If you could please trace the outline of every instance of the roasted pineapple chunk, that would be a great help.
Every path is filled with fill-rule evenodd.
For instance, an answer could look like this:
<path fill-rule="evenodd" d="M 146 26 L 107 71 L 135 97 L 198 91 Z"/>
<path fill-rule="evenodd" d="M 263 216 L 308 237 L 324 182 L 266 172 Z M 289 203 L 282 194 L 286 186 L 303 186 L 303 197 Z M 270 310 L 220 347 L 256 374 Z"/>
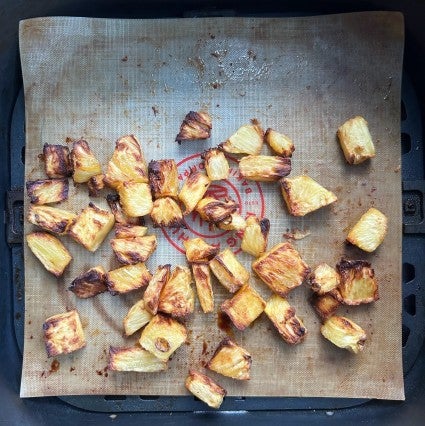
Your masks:
<path fill-rule="evenodd" d="M 284 297 L 293 289 L 300 286 L 311 270 L 302 259 L 297 250 L 289 243 L 285 242 L 276 245 L 252 263 L 252 268 L 261 279 L 265 283 L 276 293 L 282 297 Z"/>
<path fill-rule="evenodd" d="M 239 213 L 235 212 L 223 220 L 214 224 L 220 229 L 232 231 L 244 231 L 247 225 L 246 221 L 245 220 Z"/>
<path fill-rule="evenodd" d="M 149 182 L 153 198 L 155 199 L 163 197 L 170 197 L 177 198 L 179 186 L 178 175 L 178 171 L 176 163 L 173 159 L 164 159 L 166 160 L 151 161 L 148 166 Z"/>
<path fill-rule="evenodd" d="M 249 216 L 246 220 L 246 227 L 242 239 L 241 245 L 241 249 L 245 252 L 250 254 L 255 257 L 258 257 L 266 251 L 267 247 L 269 230 L 270 230 L 270 221 L 266 218 L 260 219 L 255 216 Z"/>
<path fill-rule="evenodd" d="M 91 268 L 87 271 L 80 274 L 77 278 L 73 280 L 69 288 L 68 289 L 74 293 L 77 297 L 85 299 L 88 298 L 93 297 L 108 290 L 106 283 L 106 274 L 102 266 L 96 266 L 98 267 Z"/>
<path fill-rule="evenodd" d="M 321 327 L 321 334 L 327 339 L 335 345 L 341 348 L 346 349 L 356 354 L 363 350 L 365 342 L 367 338 L 365 331 L 359 326 L 347 318 L 340 316 L 333 316 L 328 318 Z"/>
<path fill-rule="evenodd" d="M 181 209 L 174 199 L 170 197 L 165 197 L 157 199 L 153 203 L 153 207 L 150 215 L 153 222 L 153 227 L 164 227 L 175 228 L 186 227 Z"/>
<path fill-rule="evenodd" d="M 140 217 L 151 213 L 153 207 L 153 203 L 149 185 L 146 183 L 132 181 L 128 182 L 123 182 L 119 184 L 117 188 L 121 204 L 124 212 L 127 216 L 134 217 Z"/>
<path fill-rule="evenodd" d="M 194 140 L 207 139 L 211 136 L 212 122 L 210 115 L 206 112 L 201 111 L 199 112 L 190 111 L 185 117 L 180 127 L 180 131 L 175 140 L 180 143 L 186 140 Z"/>
<path fill-rule="evenodd" d="M 88 250 L 92 252 L 96 251 L 113 227 L 115 222 L 113 214 L 108 211 L 100 209 L 92 203 L 89 203 L 89 206 L 83 210 L 73 223 L 69 229 L 69 235 L 77 242 L 83 245 Z"/>
<path fill-rule="evenodd" d="M 285 342 L 292 345 L 298 344 L 305 338 L 307 331 L 301 320 L 296 316 L 295 309 L 291 307 L 287 300 L 277 295 L 272 295 L 265 307 L 265 312 L 274 325 Z"/>
<path fill-rule="evenodd" d="M 105 183 L 113 188 L 117 189 L 120 183 L 131 181 L 142 183 L 148 183 L 148 174 L 146 162 L 138 140 L 134 135 L 128 135 L 122 137 L 117 140 L 115 149 L 111 159 L 108 164 L 107 171 L 105 175 Z"/>
<path fill-rule="evenodd" d="M 119 202 L 119 196 L 116 194 L 108 194 L 106 198 L 108 204 L 115 218 L 115 222 L 118 224 L 129 225 L 144 225 L 144 219 L 141 217 L 130 217 L 126 215 L 123 211 L 121 206 Z"/>
<path fill-rule="evenodd" d="M 313 211 L 337 201 L 336 195 L 326 189 L 314 180 L 308 176 L 303 175 L 292 178 L 284 178 L 280 179 L 282 194 L 288 209 L 289 213 L 295 216 L 303 216 Z"/>
<path fill-rule="evenodd" d="M 71 261 L 72 257 L 68 251 L 58 239 L 52 235 L 45 232 L 34 232 L 26 236 L 27 243 L 32 252 L 40 261 L 47 270 L 57 277 L 60 277 L 63 273 L 65 269 Z"/>
<path fill-rule="evenodd" d="M 261 150 L 263 143 L 263 131 L 259 125 L 255 124 L 245 125 L 241 127 L 231 136 L 223 143 L 219 145 L 225 152 L 239 154 L 245 154 L 258 155 Z"/>
<path fill-rule="evenodd" d="M 202 198 L 208 189 L 211 182 L 207 176 L 203 173 L 199 172 L 191 172 L 185 181 L 181 190 L 178 197 L 180 201 L 184 204 L 185 208 L 184 214 L 186 215 L 193 211 L 198 203 Z"/>
<path fill-rule="evenodd" d="M 265 133 L 264 137 L 265 141 L 276 154 L 285 157 L 291 157 L 295 149 L 292 141 L 289 137 L 270 128 L 268 128 Z"/>
<path fill-rule="evenodd" d="M 212 288 L 211 277 L 210 270 L 208 264 L 193 263 L 192 266 L 192 271 L 194 279 L 196 286 L 198 298 L 202 309 L 204 313 L 208 313 L 213 312 L 214 308 L 214 298 Z"/>
<path fill-rule="evenodd" d="M 152 314 L 145 308 L 145 303 L 143 299 L 135 303 L 129 310 L 123 321 L 124 328 L 126 336 L 130 336 L 147 324 L 152 318 Z"/>
<path fill-rule="evenodd" d="M 144 237 L 146 234 L 148 230 L 148 228 L 144 226 L 119 224 L 115 224 L 115 237 L 119 239 L 126 238 Z"/>
<path fill-rule="evenodd" d="M 111 246 L 119 262 L 123 264 L 133 264 L 146 261 L 156 249 L 157 245 L 157 239 L 155 235 L 149 235 L 149 236 L 129 238 L 115 238 L 110 241 Z"/>
<path fill-rule="evenodd" d="M 153 275 L 144 293 L 143 299 L 145 303 L 145 308 L 154 315 L 157 313 L 161 291 L 169 279 L 170 273 L 171 265 L 167 264 L 168 265 L 159 265 Z"/>
<path fill-rule="evenodd" d="M 340 302 L 334 297 L 335 291 L 321 295 L 314 293 L 311 300 L 311 303 L 316 312 L 322 320 L 324 320 L 334 315 L 336 311 L 340 305 Z"/>
<path fill-rule="evenodd" d="M 159 359 L 148 351 L 142 348 L 137 346 L 125 348 L 114 347 L 110 346 L 109 353 L 108 369 L 114 371 L 127 371 L 148 373 L 153 372 L 157 372 L 167 370 L 167 362 Z"/>
<path fill-rule="evenodd" d="M 378 290 L 378 286 L 375 277 L 374 271 L 369 262 L 361 260 L 356 260 L 352 261 L 343 259 L 336 265 L 341 278 L 341 282 L 338 288 L 342 303 L 349 305 L 356 305 L 370 303 L 379 299 Z"/>
<path fill-rule="evenodd" d="M 132 265 L 126 265 L 106 273 L 106 280 L 109 292 L 113 295 L 126 293 L 143 287 L 147 285 L 151 279 L 151 275 L 144 263 L 140 262 Z"/>
<path fill-rule="evenodd" d="M 90 177 L 90 178 L 87 183 L 88 188 L 89 196 L 94 197 L 98 197 L 101 190 L 105 188 L 104 179 L 104 174 L 97 174 L 97 175 Z"/>
<path fill-rule="evenodd" d="M 206 196 L 199 201 L 196 207 L 196 210 L 202 219 L 212 223 L 216 223 L 222 221 L 228 217 L 238 209 L 239 205 L 230 199 L 219 200 L 211 196 Z"/>
<path fill-rule="evenodd" d="M 186 379 L 185 384 L 186 388 L 194 395 L 209 406 L 213 408 L 218 408 L 222 405 L 223 400 L 227 393 L 225 389 L 220 386 L 209 377 L 193 370 L 190 370 L 189 375 Z"/>
<path fill-rule="evenodd" d="M 52 203 L 58 203 L 68 199 L 69 185 L 67 177 L 62 179 L 41 179 L 33 181 L 27 181 L 26 184 L 27 194 L 30 198 L 32 204 L 40 205 Z"/>
<path fill-rule="evenodd" d="M 150 352 L 162 361 L 167 361 L 172 354 L 187 340 L 187 331 L 184 325 L 177 321 L 169 317 L 157 313 L 145 327 L 142 332 L 139 342 L 142 347 Z"/>
<path fill-rule="evenodd" d="M 91 150 L 88 144 L 85 140 L 80 140 L 73 143 L 73 147 L 71 151 L 71 158 L 73 166 L 73 180 L 77 183 L 84 183 L 88 181 L 91 177 L 101 174 L 101 166 L 99 162 Z"/>
<path fill-rule="evenodd" d="M 288 175 L 291 171 L 291 160 L 288 158 L 278 156 L 256 155 L 249 155 L 242 158 L 239 162 L 239 170 L 242 176 L 249 180 L 268 182 L 276 181 Z"/>
<path fill-rule="evenodd" d="M 365 213 L 364 213 L 360 219 L 350 231 L 347 237 L 347 241 L 357 246 L 361 249 L 367 252 L 373 252 L 383 241 L 387 232 L 387 223 L 388 221 L 386 216 L 376 208 L 371 208 Z"/>
<path fill-rule="evenodd" d="M 232 293 L 236 292 L 241 287 L 249 281 L 249 273 L 237 259 L 231 250 L 227 248 L 221 252 L 210 261 L 209 265 L 212 271 L 220 283 L 228 290 Z"/>
<path fill-rule="evenodd" d="M 252 361 L 251 355 L 244 349 L 236 344 L 228 338 L 224 338 L 219 345 L 206 367 L 211 370 L 228 377 L 239 380 L 250 380 L 250 372 Z"/>
<path fill-rule="evenodd" d="M 86 344 L 83 328 L 77 310 L 72 310 L 68 312 L 52 316 L 46 319 L 43 325 L 44 339 L 46 349 L 48 357 L 53 357 L 62 354 L 68 354 L 84 347 Z"/>
<path fill-rule="evenodd" d="M 182 242 L 186 250 L 186 257 L 189 263 L 206 263 L 214 257 L 219 252 L 219 248 L 208 244 L 201 238 L 194 238 Z"/>
<path fill-rule="evenodd" d="M 308 283 L 313 291 L 320 295 L 322 295 L 331 291 L 338 287 L 340 283 L 340 277 L 337 271 L 326 263 L 320 263 L 314 270 L 308 279 Z"/>
<path fill-rule="evenodd" d="M 205 164 L 205 168 L 207 175 L 211 181 L 219 180 L 223 180 L 228 178 L 230 169 L 229 164 L 223 152 L 216 148 L 212 148 L 202 153 L 202 158 Z"/>
<path fill-rule="evenodd" d="M 350 119 L 338 128 L 337 135 L 346 160 L 350 164 L 358 164 L 370 158 L 375 157 L 375 149 L 368 127 L 367 121 L 362 116 L 357 116 L 351 119 Z"/>
<path fill-rule="evenodd" d="M 42 206 L 30 205 L 27 218 L 29 222 L 46 230 L 59 234 L 66 234 L 69 227 L 77 216 L 77 215 L 71 212 L 53 207 L 41 205 Z"/>
<path fill-rule="evenodd" d="M 194 312 L 194 293 L 192 285 L 192 276 L 189 268 L 181 266 L 177 266 L 163 287 L 160 296 L 158 307 L 158 311 L 169 314 L 174 317 L 185 317 Z"/>
<path fill-rule="evenodd" d="M 232 298 L 224 301 L 221 306 L 221 310 L 229 317 L 236 328 L 242 331 L 250 325 L 264 310 L 266 303 L 262 298 L 249 284 L 245 284 L 242 288 L 241 287 Z"/>
<path fill-rule="evenodd" d="M 45 165 L 45 169 L 46 175 L 50 178 L 64 178 L 69 177 L 72 173 L 72 165 L 70 160 L 69 151 L 68 147 L 60 145 L 52 145 L 46 143 L 43 147 L 43 156 Z"/>

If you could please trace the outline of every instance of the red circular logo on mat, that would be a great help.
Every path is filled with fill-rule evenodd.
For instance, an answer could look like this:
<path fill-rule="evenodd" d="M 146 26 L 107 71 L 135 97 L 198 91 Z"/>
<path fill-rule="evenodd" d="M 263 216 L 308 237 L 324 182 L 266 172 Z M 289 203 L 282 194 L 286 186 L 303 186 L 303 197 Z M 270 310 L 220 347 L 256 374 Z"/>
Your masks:
<path fill-rule="evenodd" d="M 218 199 L 230 198 L 239 204 L 239 213 L 244 218 L 250 215 L 255 215 L 261 218 L 264 216 L 265 208 L 264 197 L 260 183 L 247 180 L 239 173 L 238 162 L 235 158 L 228 157 L 230 168 L 229 178 L 225 180 L 217 181 L 212 182 L 206 194 L 214 197 Z M 229 247 L 237 254 L 240 250 L 240 245 L 242 236 L 242 232 L 228 231 L 220 230 L 213 225 L 203 220 L 195 211 L 185 217 L 186 229 L 182 228 L 170 229 L 163 228 L 162 231 L 169 242 L 178 250 L 182 253 L 186 253 L 182 241 L 198 237 L 202 238 L 209 244 L 220 247 L 222 245 Z M 189 156 L 182 160 L 177 164 L 179 172 L 179 180 L 184 181 L 191 171 L 200 171 L 204 170 L 204 164 L 200 153 Z"/>

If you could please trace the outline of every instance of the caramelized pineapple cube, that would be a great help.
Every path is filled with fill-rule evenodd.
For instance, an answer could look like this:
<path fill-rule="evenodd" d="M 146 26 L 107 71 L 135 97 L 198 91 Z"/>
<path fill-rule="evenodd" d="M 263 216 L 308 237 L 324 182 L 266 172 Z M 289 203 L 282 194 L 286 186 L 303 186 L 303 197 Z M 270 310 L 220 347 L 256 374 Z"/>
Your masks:
<path fill-rule="evenodd" d="M 218 280 L 226 289 L 232 293 L 236 292 L 241 287 L 248 282 L 250 274 L 238 260 L 231 250 L 227 248 L 212 259 L 209 264 L 212 271 Z"/>
<path fill-rule="evenodd" d="M 120 224 L 119 223 L 115 225 L 115 238 L 122 239 L 139 237 L 143 237 L 147 234 L 148 228 L 144 226 Z"/>
<path fill-rule="evenodd" d="M 238 209 L 239 205 L 230 199 L 219 200 L 211 196 L 206 197 L 201 199 L 196 206 L 196 210 L 202 219 L 212 223 L 216 223 L 222 221 L 228 217 Z"/>
<path fill-rule="evenodd" d="M 163 197 L 172 197 L 176 199 L 178 195 L 179 184 L 178 177 L 178 169 L 175 160 L 170 159 L 156 161 L 152 160 L 149 164 L 148 170 L 149 178 L 149 182 L 153 198 L 155 199 Z"/>
<path fill-rule="evenodd" d="M 208 313 L 213 312 L 214 308 L 214 298 L 212 288 L 211 277 L 210 270 L 208 264 L 193 263 L 192 266 L 192 271 L 194 279 L 196 286 L 198 298 L 202 309 L 204 313 Z"/>
<path fill-rule="evenodd" d="M 265 307 L 265 312 L 274 325 L 285 342 L 292 345 L 298 344 L 305 338 L 307 331 L 303 323 L 296 315 L 295 309 L 291 306 L 286 299 L 276 295 L 272 295 Z"/>
<path fill-rule="evenodd" d="M 337 135 L 346 160 L 350 164 L 359 164 L 370 158 L 375 157 L 375 149 L 369 130 L 367 121 L 362 116 L 357 116 L 351 119 L 350 119 L 338 128 Z"/>
<path fill-rule="evenodd" d="M 121 204 L 124 212 L 127 216 L 134 217 L 140 217 L 151 213 L 153 207 L 153 203 L 149 185 L 146 183 L 132 181 L 130 182 L 123 182 L 119 184 L 117 188 Z"/>
<path fill-rule="evenodd" d="M 84 331 L 77 310 L 72 310 L 68 312 L 52 316 L 46 319 L 43 325 L 44 339 L 46 349 L 48 357 L 53 357 L 58 355 L 71 353 L 86 346 Z"/>
<path fill-rule="evenodd" d="M 69 186 L 67 177 L 62 179 L 41 179 L 33 181 L 27 181 L 26 184 L 27 194 L 30 198 L 30 202 L 33 204 L 39 205 L 62 202 L 68 198 Z"/>
<path fill-rule="evenodd" d="M 266 132 L 264 137 L 265 141 L 276 154 L 285 157 L 291 157 L 295 149 L 292 141 L 289 137 L 270 128 L 267 128 Z"/>
<path fill-rule="evenodd" d="M 223 143 L 219 145 L 225 152 L 239 154 L 245 154 L 258 155 L 261 150 L 263 143 L 263 131 L 258 124 L 253 124 L 249 125 L 245 125 L 241 127 L 231 136 Z"/>
<path fill-rule="evenodd" d="M 310 272 L 309 266 L 303 261 L 297 250 L 289 243 L 285 242 L 276 245 L 252 263 L 252 268 L 263 282 L 268 285 L 270 289 L 282 297 L 284 297 L 293 289 L 301 285 L 304 280 Z"/>
<path fill-rule="evenodd" d="M 252 361 L 251 355 L 246 350 L 239 346 L 228 338 L 224 338 L 219 345 L 206 367 L 211 370 L 228 377 L 239 380 L 250 380 L 250 372 Z"/>
<path fill-rule="evenodd" d="M 72 257 L 68 251 L 58 239 L 52 235 L 45 232 L 34 232 L 26 236 L 27 243 L 30 249 L 33 253 L 40 261 L 47 270 L 57 277 L 60 277 L 63 273 L 65 269 L 71 261 Z"/>
<path fill-rule="evenodd" d="M 312 290 L 320 295 L 322 295 L 331 291 L 338 287 L 340 283 L 340 277 L 337 271 L 326 263 L 320 263 L 314 270 L 310 276 L 308 280 L 308 284 L 310 285 Z"/>
<path fill-rule="evenodd" d="M 340 316 L 332 316 L 324 322 L 324 323 L 321 327 L 321 334 L 327 339 L 335 345 L 341 348 L 346 349 L 356 354 L 363 350 L 365 342 L 367 338 L 365 331 L 355 323 L 347 318 Z"/>
<path fill-rule="evenodd" d="M 88 250 L 92 252 L 96 251 L 113 227 L 115 222 L 113 214 L 108 211 L 100 209 L 92 203 L 89 203 L 89 206 L 83 210 L 73 223 L 69 229 L 69 235 L 77 242 L 84 246 Z"/>
<path fill-rule="evenodd" d="M 135 303 L 129 310 L 123 321 L 124 328 L 126 336 L 130 336 L 147 324 L 152 318 L 152 314 L 146 309 L 144 300 L 142 299 Z"/>
<path fill-rule="evenodd" d="M 101 190 L 105 188 L 104 178 L 104 174 L 97 174 L 97 175 L 90 177 L 90 178 L 87 183 L 88 188 L 89 196 L 94 197 L 98 197 Z"/>
<path fill-rule="evenodd" d="M 277 181 L 286 176 L 291 172 L 291 160 L 288 158 L 278 156 L 256 155 L 249 155 L 242 158 L 239 162 L 239 170 L 242 176 L 249 180 L 267 182 Z"/>
<path fill-rule="evenodd" d="M 167 370 L 168 366 L 166 361 L 162 361 L 146 350 L 137 346 L 125 348 L 115 347 L 110 346 L 109 353 L 108 369 L 114 371 L 127 371 L 149 373 Z"/>
<path fill-rule="evenodd" d="M 185 117 L 180 127 L 180 131 L 175 140 L 180 143 L 187 140 L 200 140 L 207 139 L 211 136 L 212 122 L 210 115 L 206 112 L 201 111 L 199 112 L 190 111 Z"/>
<path fill-rule="evenodd" d="M 172 318 L 157 313 L 145 327 L 142 332 L 139 342 L 142 347 L 150 352 L 162 361 L 167 361 L 172 354 L 187 340 L 187 331 L 184 325 Z"/>
<path fill-rule="evenodd" d="M 149 235 L 149 236 L 129 238 L 119 238 L 111 239 L 110 244 L 119 262 L 123 264 L 135 264 L 139 262 L 145 262 L 157 248 L 157 239 L 155 235 Z"/>
<path fill-rule="evenodd" d="M 161 291 L 169 279 L 170 273 L 171 265 L 167 264 L 168 265 L 159 265 L 153 275 L 144 293 L 143 299 L 145 303 L 145 308 L 154 315 L 157 313 Z"/>
<path fill-rule="evenodd" d="M 204 173 L 196 172 L 191 172 L 185 181 L 181 190 L 178 197 L 180 201 L 184 204 L 185 208 L 184 214 L 186 215 L 192 212 L 195 208 L 198 203 L 202 198 L 205 194 L 209 187 L 211 182 L 208 177 Z"/>
<path fill-rule="evenodd" d="M 247 225 L 246 221 L 245 220 L 239 213 L 235 212 L 223 220 L 214 224 L 220 229 L 232 231 L 244 231 Z"/>
<path fill-rule="evenodd" d="M 36 205 L 30 205 L 27 218 L 29 222 L 51 232 L 61 235 L 67 233 L 68 229 L 77 215 L 69 211 L 65 210 L 43 205 L 38 206 Z"/>
<path fill-rule="evenodd" d="M 140 262 L 135 264 L 124 266 L 107 272 L 106 276 L 106 280 L 109 292 L 113 295 L 120 294 L 124 294 L 148 285 L 151 278 L 151 274 L 144 263 Z"/>
<path fill-rule="evenodd" d="M 186 379 L 185 384 L 186 388 L 195 396 L 212 408 L 218 408 L 222 405 L 223 400 L 227 393 L 225 389 L 220 386 L 214 381 L 210 377 L 190 369 L 189 375 Z"/>
<path fill-rule="evenodd" d="M 245 252 L 250 254 L 255 257 L 258 257 L 266 251 L 267 247 L 269 230 L 270 230 L 270 221 L 266 218 L 260 219 L 255 216 L 249 216 L 246 221 L 246 227 L 242 238 L 241 249 Z"/>
<path fill-rule="evenodd" d="M 219 248 L 208 244 L 202 239 L 197 237 L 182 242 L 186 250 L 186 257 L 189 263 L 206 263 L 219 253 Z"/>
<path fill-rule="evenodd" d="M 334 315 L 340 305 L 340 303 L 335 296 L 335 290 L 333 292 L 321 295 L 314 293 L 311 300 L 311 303 L 316 312 L 321 319 L 324 320 Z"/>
<path fill-rule="evenodd" d="M 298 216 L 303 216 L 313 211 L 337 201 L 336 195 L 326 189 L 314 180 L 308 176 L 303 175 L 292 178 L 283 178 L 280 180 L 282 193 L 284 200 L 291 215 Z"/>
<path fill-rule="evenodd" d="M 90 268 L 88 271 L 84 272 L 74 279 L 68 289 L 74 293 L 78 297 L 84 299 L 93 297 L 108 290 L 106 283 L 106 275 L 105 270 L 100 266 L 96 266 L 98 267 Z"/>
<path fill-rule="evenodd" d="M 119 202 L 119 196 L 116 194 L 108 194 L 106 198 L 108 204 L 115 218 L 115 222 L 118 224 L 129 225 L 143 225 L 144 221 L 143 217 L 130 217 L 126 215 L 123 211 L 121 206 Z"/>
<path fill-rule="evenodd" d="M 91 150 L 88 144 L 85 140 L 80 140 L 73 143 L 73 147 L 71 151 L 71 158 L 73 166 L 73 180 L 77 183 L 84 183 L 88 181 L 91 177 L 101 174 L 101 166 L 99 162 L 96 158 L 94 154 Z"/>
<path fill-rule="evenodd" d="M 170 197 L 165 197 L 157 199 L 153 203 L 153 207 L 150 215 L 153 222 L 153 227 L 164 227 L 175 228 L 186 227 L 181 209 L 174 199 Z"/>
<path fill-rule="evenodd" d="M 207 175 L 211 181 L 220 180 L 224 180 L 228 178 L 230 169 L 229 164 L 223 152 L 216 148 L 212 148 L 202 153 L 202 158 L 205 164 L 205 168 Z"/>
<path fill-rule="evenodd" d="M 43 156 L 45 165 L 45 169 L 46 175 L 50 178 L 64 178 L 69 177 L 72 173 L 72 165 L 70 160 L 69 151 L 68 147 L 60 145 L 52 145 L 46 143 L 43 147 Z"/>
<path fill-rule="evenodd" d="M 363 250 L 367 252 L 373 252 L 383 241 L 387 232 L 387 225 L 388 221 L 386 216 L 376 208 L 371 208 L 365 213 L 364 213 L 360 219 L 350 231 L 347 237 L 347 241 Z"/>

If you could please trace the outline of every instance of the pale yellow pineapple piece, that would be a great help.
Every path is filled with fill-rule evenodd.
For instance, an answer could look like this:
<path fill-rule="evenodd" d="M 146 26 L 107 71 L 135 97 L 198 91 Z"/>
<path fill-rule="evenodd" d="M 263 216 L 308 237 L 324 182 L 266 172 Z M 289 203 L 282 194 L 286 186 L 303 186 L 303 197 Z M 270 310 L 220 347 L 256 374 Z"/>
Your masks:
<path fill-rule="evenodd" d="M 337 271 L 326 263 L 322 263 L 317 266 L 309 277 L 308 282 L 312 290 L 320 295 L 322 295 L 331 291 L 338 287 L 340 283 L 340 277 Z"/>
<path fill-rule="evenodd" d="M 146 261 L 156 249 L 157 245 L 157 239 L 155 235 L 148 235 L 150 236 L 127 238 L 119 238 L 111 239 L 110 244 L 119 262 L 123 264 L 133 264 Z"/>
<path fill-rule="evenodd" d="M 212 287 L 210 269 L 208 264 L 192 263 L 192 271 L 194 279 L 196 286 L 198 298 L 202 309 L 204 313 L 208 313 L 213 312 L 214 308 L 214 299 Z"/>
<path fill-rule="evenodd" d="M 219 248 L 208 244 L 202 239 L 197 237 L 182 242 L 186 250 L 186 257 L 189 263 L 206 263 L 214 257 L 219 252 Z"/>
<path fill-rule="evenodd" d="M 186 388 L 194 395 L 209 406 L 213 408 L 218 408 L 222 405 L 223 400 L 227 393 L 225 389 L 220 386 L 214 381 L 210 377 L 190 369 L 189 375 L 186 379 L 185 384 Z"/>
<path fill-rule="evenodd" d="M 115 238 L 121 239 L 130 238 L 143 237 L 147 234 L 148 228 L 144 226 L 136 225 L 128 225 L 124 224 L 116 223 L 115 228 Z"/>
<path fill-rule="evenodd" d="M 124 318 L 123 323 L 126 336 L 130 336 L 147 324 L 152 318 L 152 314 L 145 308 L 145 303 L 143 299 L 135 303 L 129 310 L 127 314 Z"/>
<path fill-rule="evenodd" d="M 295 149 L 292 141 L 289 137 L 270 128 L 269 127 L 266 131 L 264 139 L 265 141 L 276 154 L 285 157 L 291 157 Z"/>
<path fill-rule="evenodd" d="M 262 155 L 249 155 L 242 158 L 239 162 L 239 170 L 242 176 L 249 180 L 267 182 L 277 181 L 286 176 L 291 172 L 291 159 L 286 157 Z"/>
<path fill-rule="evenodd" d="M 33 181 L 27 181 L 26 183 L 27 195 L 29 196 L 31 204 L 41 205 L 45 204 L 58 203 L 67 199 L 69 191 L 69 184 L 67 178 L 62 178 L 60 179 L 41 179 Z"/>
<path fill-rule="evenodd" d="M 77 215 L 72 212 L 65 210 L 43 205 L 30 205 L 27 218 L 29 222 L 51 232 L 61 235 L 66 234 L 70 226 L 73 222 Z"/>
<path fill-rule="evenodd" d="M 163 371 L 167 370 L 168 366 L 167 362 L 159 359 L 148 351 L 142 348 L 137 346 L 125 348 L 110 346 L 109 352 L 108 369 L 112 371 L 127 371 L 149 373 Z"/>
<path fill-rule="evenodd" d="M 199 172 L 191 172 L 185 181 L 181 190 L 178 197 L 180 201 L 184 204 L 185 208 L 184 214 L 186 215 L 193 211 L 198 203 L 203 197 L 210 186 L 211 182 L 207 175 L 203 173 Z"/>
<path fill-rule="evenodd" d="M 245 220 L 239 213 L 235 212 L 234 212 L 224 220 L 217 223 L 215 225 L 220 229 L 239 232 L 240 231 L 244 231 L 247 225 L 246 221 Z"/>
<path fill-rule="evenodd" d="M 213 148 L 204 152 L 202 156 L 204 160 L 205 164 L 205 168 L 207 175 L 211 181 L 224 180 L 228 178 L 230 169 L 228 161 L 223 152 L 217 148 Z"/>
<path fill-rule="evenodd" d="M 99 162 L 90 148 L 88 144 L 85 140 L 80 140 L 73 143 L 73 147 L 71 151 L 71 159 L 73 166 L 73 180 L 77 183 L 83 183 L 87 182 L 91 178 L 97 175 L 101 175 L 101 166 Z"/>
<path fill-rule="evenodd" d="M 177 200 L 179 186 L 177 165 L 174 159 L 165 159 L 163 160 L 152 160 L 149 164 L 148 168 L 149 182 L 153 198 L 155 199 L 163 197 L 171 197 Z"/>
<path fill-rule="evenodd" d="M 258 257 L 262 254 L 267 250 L 268 236 L 270 228 L 270 221 L 266 218 L 260 219 L 255 216 L 249 216 L 246 220 L 246 228 L 245 228 L 241 244 L 241 249 L 245 252 L 250 254 L 255 257 Z"/>
<path fill-rule="evenodd" d="M 153 222 L 153 227 L 163 227 L 176 228 L 185 227 L 185 223 L 184 221 L 182 212 L 180 207 L 173 198 L 169 197 L 162 197 L 164 198 L 159 198 L 153 202 L 153 207 L 150 215 Z"/>
<path fill-rule="evenodd" d="M 145 303 L 145 308 L 149 311 L 154 315 L 157 313 L 161 291 L 169 279 L 170 273 L 171 265 L 167 264 L 168 265 L 159 265 L 153 275 L 144 293 L 143 299 Z"/>
<path fill-rule="evenodd" d="M 117 189 L 122 207 L 125 214 L 131 217 L 139 217 L 147 215 L 151 213 L 153 207 L 153 203 L 151 194 L 149 184 L 141 182 L 130 181 L 118 184 Z"/>
<path fill-rule="evenodd" d="M 258 124 L 251 124 L 249 125 L 245 125 L 241 127 L 231 136 L 225 142 L 220 145 L 220 148 L 229 153 L 242 154 L 247 154 L 258 155 L 261 150 L 263 143 L 263 131 Z"/>
<path fill-rule="evenodd" d="M 114 295 L 118 294 L 122 294 L 147 286 L 151 278 L 151 274 L 144 263 L 137 263 L 132 265 L 128 265 L 109 271 L 106 275 L 106 280 L 109 292 Z"/>

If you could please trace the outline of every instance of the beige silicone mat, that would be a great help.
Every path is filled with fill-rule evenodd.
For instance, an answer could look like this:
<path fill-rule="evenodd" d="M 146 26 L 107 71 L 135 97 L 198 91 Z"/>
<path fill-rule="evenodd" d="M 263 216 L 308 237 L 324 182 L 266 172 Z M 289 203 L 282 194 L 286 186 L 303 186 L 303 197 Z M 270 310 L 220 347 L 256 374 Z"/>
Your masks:
<path fill-rule="evenodd" d="M 269 247 L 283 240 L 287 229 L 297 228 L 311 232 L 306 238 L 293 242 L 311 267 L 323 261 L 333 265 L 343 256 L 371 260 L 380 284 L 380 300 L 373 304 L 354 308 L 340 308 L 339 313 L 355 320 L 367 331 L 368 339 L 364 352 L 356 356 L 333 346 L 319 335 L 320 322 L 307 301 L 309 290 L 302 285 L 288 296 L 309 330 L 305 342 L 292 348 L 283 342 L 264 314 L 245 332 L 227 331 L 252 354 L 252 380 L 243 383 L 210 373 L 233 396 L 314 396 L 404 399 L 401 345 L 401 275 L 400 94 L 403 41 L 403 19 L 399 13 L 370 13 L 276 19 L 240 18 L 157 20 L 115 20 L 60 17 L 32 19 L 20 23 L 20 47 L 26 103 L 26 180 L 43 177 L 42 164 L 38 157 L 44 143 L 66 144 L 67 138 L 85 138 L 105 167 L 118 137 L 131 133 L 138 136 L 147 159 L 176 158 L 182 179 L 190 166 L 202 167 L 198 153 L 223 141 L 239 127 L 253 119 L 291 136 L 295 143 L 292 175 L 306 173 L 337 194 L 338 203 L 302 218 L 288 217 L 277 184 L 258 184 L 240 179 L 234 161 L 229 181 L 215 183 L 210 189 L 217 195 L 227 195 L 240 201 L 242 214 L 255 213 L 271 219 Z M 122 319 L 131 305 L 141 297 L 141 292 L 114 297 L 106 293 L 89 300 L 79 300 L 66 289 L 74 277 L 98 263 L 108 269 L 117 267 L 107 239 L 96 253 L 89 253 L 65 236 L 62 240 L 75 259 L 59 281 L 45 271 L 29 250 L 25 248 L 25 339 L 21 395 L 105 394 L 186 395 L 184 380 L 190 366 L 203 371 L 203 367 L 226 332 L 217 326 L 217 313 L 203 315 L 197 301 L 194 314 L 185 322 L 190 330 L 188 342 L 173 355 L 168 372 L 152 374 L 106 372 L 108 345 L 120 346 L 133 345 L 140 333 L 130 338 L 122 337 Z M 59 367 L 56 372 L 46 355 L 42 335 L 43 319 L 76 307 L 82 318 L 88 347 L 71 355 L 58 357 Z M 219 233 L 194 217 L 187 218 L 190 229 L 166 232 L 148 227 L 159 237 L 158 251 L 146 262 L 152 272 L 159 263 L 186 264 L 180 244 L 184 238 L 202 234 L 208 241 L 239 248 L 240 238 L 231 233 Z M 368 120 L 378 156 L 361 166 L 347 166 L 335 136 L 338 125 L 358 113 Z M 389 232 L 382 246 L 371 256 L 343 243 L 348 230 L 370 206 L 376 206 L 389 217 Z M 173 141 L 186 112 L 203 108 L 213 116 L 213 134 L 209 141 L 177 144 Z M 70 199 L 62 205 L 77 212 L 88 204 L 87 188 L 70 183 Z M 216 310 L 229 295 L 218 283 L 214 283 Z M 251 283 L 266 299 L 270 294 L 266 286 L 252 276 Z M 250 269 L 251 257 L 240 252 L 240 261 Z M 105 206 L 104 195 L 93 202 Z M 26 234 L 34 228 L 26 223 Z"/>

